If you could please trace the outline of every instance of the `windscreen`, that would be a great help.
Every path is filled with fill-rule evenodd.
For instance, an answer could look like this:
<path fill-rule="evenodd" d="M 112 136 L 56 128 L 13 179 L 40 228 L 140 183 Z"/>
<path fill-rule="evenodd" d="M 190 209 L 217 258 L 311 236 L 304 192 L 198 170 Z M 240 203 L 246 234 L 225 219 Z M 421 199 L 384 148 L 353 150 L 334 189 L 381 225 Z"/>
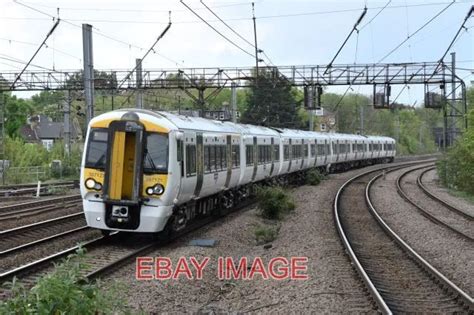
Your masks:
<path fill-rule="evenodd" d="M 90 168 L 101 169 L 105 169 L 106 158 L 107 154 L 107 149 L 108 133 L 106 129 L 96 129 L 91 131 L 89 137 L 89 141 L 87 147 L 86 163 L 86 167 Z"/>
<path fill-rule="evenodd" d="M 167 173 L 168 169 L 168 136 L 163 134 L 157 133 L 147 133 L 146 140 L 146 145 L 144 163 L 144 173 Z"/>

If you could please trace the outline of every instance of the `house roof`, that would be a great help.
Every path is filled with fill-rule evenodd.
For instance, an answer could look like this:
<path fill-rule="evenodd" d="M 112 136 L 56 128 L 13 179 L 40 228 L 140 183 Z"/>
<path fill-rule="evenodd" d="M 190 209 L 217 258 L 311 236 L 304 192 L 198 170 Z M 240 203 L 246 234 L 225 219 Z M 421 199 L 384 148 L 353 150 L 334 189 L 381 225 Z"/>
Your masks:
<path fill-rule="evenodd" d="M 38 115 L 36 116 L 31 116 L 28 120 L 31 124 L 26 124 L 20 128 L 20 133 L 25 140 L 30 141 L 37 141 L 43 139 L 62 139 L 64 136 L 64 122 L 54 122 L 48 117 L 44 115 Z M 76 139 L 79 133 L 75 124 L 71 123 L 70 127 L 71 133 L 71 139 Z"/>

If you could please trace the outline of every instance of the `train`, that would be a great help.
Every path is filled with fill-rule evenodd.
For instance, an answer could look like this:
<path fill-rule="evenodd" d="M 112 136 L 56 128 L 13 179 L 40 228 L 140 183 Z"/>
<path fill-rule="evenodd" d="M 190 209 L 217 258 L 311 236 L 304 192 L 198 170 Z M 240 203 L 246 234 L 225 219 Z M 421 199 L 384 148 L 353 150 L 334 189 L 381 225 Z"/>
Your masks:
<path fill-rule="evenodd" d="M 256 186 L 275 183 L 279 184 L 300 178 L 311 169 L 317 168 L 324 172 L 342 171 L 371 164 L 393 162 L 396 152 L 396 141 L 390 137 L 318 132 L 268 127 L 191 117 L 165 112 L 140 109 L 119 109 L 95 117 L 89 123 L 81 166 L 80 186 L 85 217 L 89 227 L 100 229 L 105 236 L 115 231 L 139 232 L 164 234 L 180 231 L 198 218 L 225 213 L 250 196 Z"/>

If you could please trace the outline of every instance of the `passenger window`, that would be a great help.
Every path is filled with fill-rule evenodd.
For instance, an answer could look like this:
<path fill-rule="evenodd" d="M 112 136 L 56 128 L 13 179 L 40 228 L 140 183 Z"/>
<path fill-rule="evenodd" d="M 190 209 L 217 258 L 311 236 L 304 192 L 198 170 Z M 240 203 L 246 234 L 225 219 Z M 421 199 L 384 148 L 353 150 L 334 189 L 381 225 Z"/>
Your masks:
<path fill-rule="evenodd" d="M 253 145 L 246 145 L 246 165 L 249 166 L 254 164 L 253 161 Z"/>
<path fill-rule="evenodd" d="M 274 152 L 274 160 L 275 162 L 279 162 L 280 160 L 280 153 L 279 146 L 280 145 L 276 144 L 273 146 Z"/>
<path fill-rule="evenodd" d="M 240 146 L 238 145 L 232 145 L 232 156 L 233 168 L 239 168 L 240 166 Z"/>
<path fill-rule="evenodd" d="M 196 147 L 195 145 L 187 144 L 186 147 L 186 175 L 187 177 L 194 176 L 196 173 Z"/>

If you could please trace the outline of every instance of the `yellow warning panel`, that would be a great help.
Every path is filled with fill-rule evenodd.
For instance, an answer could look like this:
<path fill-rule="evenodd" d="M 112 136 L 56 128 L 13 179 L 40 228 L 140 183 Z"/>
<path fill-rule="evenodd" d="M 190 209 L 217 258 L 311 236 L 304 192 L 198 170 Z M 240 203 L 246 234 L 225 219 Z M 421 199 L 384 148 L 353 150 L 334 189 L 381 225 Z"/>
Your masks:
<path fill-rule="evenodd" d="M 116 131 L 114 134 L 112 149 L 112 154 L 110 164 L 109 189 L 109 199 L 120 200 L 122 196 L 122 185 L 124 166 L 124 157 L 125 145 L 126 133 L 122 131 Z"/>
<path fill-rule="evenodd" d="M 134 133 L 127 133 L 125 140 L 125 147 L 123 169 L 122 195 L 122 199 L 132 199 L 133 195 L 133 189 L 135 174 L 135 147 L 136 137 Z"/>

